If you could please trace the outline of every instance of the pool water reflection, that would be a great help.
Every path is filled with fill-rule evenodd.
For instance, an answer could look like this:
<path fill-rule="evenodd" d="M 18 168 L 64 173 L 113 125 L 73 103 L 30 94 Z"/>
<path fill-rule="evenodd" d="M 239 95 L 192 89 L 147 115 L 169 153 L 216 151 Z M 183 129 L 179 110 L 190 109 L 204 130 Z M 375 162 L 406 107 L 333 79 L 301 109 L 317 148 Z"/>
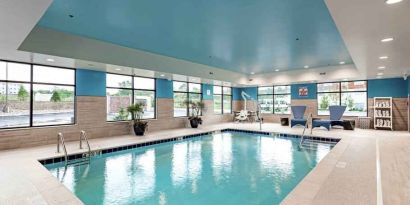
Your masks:
<path fill-rule="evenodd" d="M 172 142 L 141 148 L 106 154 L 93 158 L 91 164 L 68 168 L 65 175 L 63 163 L 47 165 L 52 174 L 61 180 L 64 185 L 74 193 L 86 204 L 94 205 L 103 204 L 168 204 L 172 205 L 191 204 L 199 205 L 206 204 L 248 204 L 279 204 L 284 198 L 303 178 L 331 149 L 331 145 L 321 144 L 316 151 L 302 151 L 298 149 L 298 139 L 236 132 L 225 132 L 221 134 L 208 135 L 183 141 Z"/>

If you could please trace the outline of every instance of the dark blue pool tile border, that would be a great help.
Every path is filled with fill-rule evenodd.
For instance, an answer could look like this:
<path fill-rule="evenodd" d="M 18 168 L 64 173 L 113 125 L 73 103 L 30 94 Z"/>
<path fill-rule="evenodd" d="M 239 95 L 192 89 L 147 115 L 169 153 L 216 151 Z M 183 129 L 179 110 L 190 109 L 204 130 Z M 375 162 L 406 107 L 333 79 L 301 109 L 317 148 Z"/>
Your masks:
<path fill-rule="evenodd" d="M 101 154 L 106 154 L 125 150 L 138 148 L 163 143 L 182 140 L 187 139 L 193 138 L 205 135 L 211 134 L 214 132 L 203 132 L 205 133 L 201 133 L 183 136 L 170 138 L 167 139 L 157 140 L 146 142 L 131 145 L 127 145 L 118 147 L 105 149 L 101 150 Z M 55 157 L 57 158 L 53 158 L 41 160 L 38 161 L 43 165 L 46 165 L 55 163 L 64 162 L 66 158 L 62 157 Z M 68 155 L 68 160 L 74 160 L 83 158 L 83 153 L 78 154 Z"/>
<path fill-rule="evenodd" d="M 188 139 L 197 137 L 214 133 L 215 132 L 206 132 L 202 133 L 170 138 L 167 139 L 157 140 L 141 143 L 136 144 L 128 145 L 112 148 L 100 150 L 102 154 L 106 154 L 125 150 L 138 148 L 163 143 L 182 140 L 184 139 Z M 230 129 L 225 129 L 219 131 L 221 132 L 236 132 L 256 134 L 263 135 L 271 135 L 274 133 L 269 132 L 234 129 L 228 128 Z M 46 165 L 55 163 L 64 162 L 66 158 L 62 157 L 53 158 L 41 160 L 38 161 L 43 165 Z M 315 140 L 319 141 L 328 142 L 339 142 L 341 139 L 331 138 L 319 137 L 309 136 L 305 136 L 305 139 Z M 83 152 L 78 154 L 68 155 L 68 160 L 74 160 L 83 158 Z M 296 135 L 280 133 L 276 133 L 279 137 L 296 138 L 300 138 L 300 135 Z"/>
<path fill-rule="evenodd" d="M 223 132 L 238 132 L 256 134 L 265 135 L 269 135 L 276 134 L 280 137 L 295 138 L 299 138 L 302 136 L 300 135 L 289 134 L 283 133 L 276 133 L 261 131 L 254 131 L 237 129 L 233 129 L 229 128 L 230 129 L 224 129 L 220 131 Z M 339 142 L 340 140 L 341 139 L 335 138 L 320 137 L 314 136 L 304 136 L 304 139 L 327 142 Z"/>

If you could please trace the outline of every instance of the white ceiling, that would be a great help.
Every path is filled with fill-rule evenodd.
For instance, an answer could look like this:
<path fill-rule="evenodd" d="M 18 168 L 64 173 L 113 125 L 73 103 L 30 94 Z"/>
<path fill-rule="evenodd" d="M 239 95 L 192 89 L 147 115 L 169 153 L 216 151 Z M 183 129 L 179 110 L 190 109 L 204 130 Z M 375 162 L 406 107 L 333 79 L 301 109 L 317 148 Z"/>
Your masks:
<path fill-rule="evenodd" d="M 410 0 L 404 0 L 398 4 L 387 5 L 384 0 L 325 0 L 332 16 L 359 72 L 369 78 L 374 78 L 381 71 L 386 76 L 401 76 L 405 73 L 409 74 L 410 68 Z M 385 43 L 380 41 L 387 37 L 394 37 L 393 41 Z M 385 60 L 380 60 L 379 56 L 388 56 L 389 58 Z M 386 68 L 383 72 L 377 68 L 384 65 Z"/>
<path fill-rule="evenodd" d="M 377 73 L 382 72 L 377 67 L 386 66 L 383 77 L 397 77 L 410 72 L 410 28 L 409 24 L 410 18 L 410 1 L 406 0 L 394 5 L 386 5 L 383 0 L 325 0 L 332 16 L 351 55 L 355 65 L 342 65 L 337 68 L 332 67 L 312 68 L 296 71 L 283 71 L 253 75 L 248 75 L 236 73 L 177 59 L 136 51 L 125 53 L 123 48 L 110 47 L 110 49 L 119 49 L 112 55 L 101 52 L 95 46 L 107 46 L 105 42 L 100 42 L 89 39 L 80 39 L 74 36 L 58 36 L 54 39 L 40 38 L 36 45 L 25 45 L 31 49 L 39 50 L 44 54 L 22 51 L 18 50 L 24 40 L 29 34 L 50 4 L 52 0 L 22 0 L 18 1 L 12 0 L 2 0 L 0 4 L 0 27 L 4 29 L 0 33 L 0 59 L 20 61 L 42 64 L 98 70 L 116 73 L 131 74 L 169 79 L 188 80 L 195 82 L 200 82 L 238 86 L 282 84 L 309 82 L 314 82 L 375 78 Z M 394 41 L 387 43 L 381 43 L 380 40 L 389 36 L 395 37 Z M 63 45 L 65 52 L 51 50 Z M 128 59 L 112 58 L 113 55 L 117 56 L 126 55 Z M 378 59 L 381 55 L 386 55 L 390 58 L 386 60 Z M 70 37 L 76 40 L 70 42 Z M 88 47 L 92 42 L 94 47 Z M 54 62 L 46 61 L 51 58 Z M 215 73 L 211 76 L 209 72 Z M 320 73 L 327 73 L 321 76 Z"/>

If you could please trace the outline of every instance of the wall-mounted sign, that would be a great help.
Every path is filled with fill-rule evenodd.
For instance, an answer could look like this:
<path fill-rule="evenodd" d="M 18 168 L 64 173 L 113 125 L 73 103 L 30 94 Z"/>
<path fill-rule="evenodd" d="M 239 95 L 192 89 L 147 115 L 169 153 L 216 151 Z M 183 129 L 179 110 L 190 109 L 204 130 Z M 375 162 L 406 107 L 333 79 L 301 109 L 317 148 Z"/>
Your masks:
<path fill-rule="evenodd" d="M 302 97 L 308 96 L 308 88 L 306 87 L 299 87 L 299 96 Z"/>
<path fill-rule="evenodd" d="M 208 94 L 206 95 L 211 95 L 211 92 L 208 88 L 206 93 Z"/>

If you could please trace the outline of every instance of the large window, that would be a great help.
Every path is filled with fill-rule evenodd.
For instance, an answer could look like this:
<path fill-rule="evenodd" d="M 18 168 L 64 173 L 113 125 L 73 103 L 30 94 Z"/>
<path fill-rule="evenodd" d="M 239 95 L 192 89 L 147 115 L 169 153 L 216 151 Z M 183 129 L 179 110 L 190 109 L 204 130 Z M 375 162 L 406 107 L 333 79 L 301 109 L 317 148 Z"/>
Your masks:
<path fill-rule="evenodd" d="M 127 111 L 127 107 L 132 104 L 137 103 L 142 103 L 144 106 L 144 112 L 143 119 L 150 119 L 155 118 L 156 103 L 155 98 L 156 94 L 155 87 L 155 79 L 152 78 L 136 77 L 125 75 L 111 74 L 107 74 L 107 121 L 119 121 L 131 119 L 131 117 Z"/>
<path fill-rule="evenodd" d="M 21 63 L 0 61 L 0 128 L 39 126 L 69 124 L 74 124 L 75 120 L 75 70 L 73 69 L 45 66 Z"/>
<path fill-rule="evenodd" d="M 192 112 L 188 105 L 184 102 L 192 101 L 197 102 L 202 101 L 202 89 L 201 84 L 184 82 L 177 81 L 173 81 L 174 104 L 174 117 L 180 117 L 187 116 Z"/>
<path fill-rule="evenodd" d="M 258 90 L 258 101 L 261 107 L 261 112 L 264 113 L 286 114 L 290 114 L 291 95 L 290 86 L 271 86 L 269 87 L 259 87 Z"/>
<path fill-rule="evenodd" d="M 228 114 L 232 113 L 232 90 L 230 87 L 218 86 L 213 86 L 214 112 L 214 113 L 219 114 Z"/>
<path fill-rule="evenodd" d="M 317 84 L 318 110 L 318 115 L 329 115 L 329 105 L 346 105 L 347 107 L 344 116 L 367 116 L 367 81 L 348 81 L 350 82 L 345 82 L 323 83 Z"/>

